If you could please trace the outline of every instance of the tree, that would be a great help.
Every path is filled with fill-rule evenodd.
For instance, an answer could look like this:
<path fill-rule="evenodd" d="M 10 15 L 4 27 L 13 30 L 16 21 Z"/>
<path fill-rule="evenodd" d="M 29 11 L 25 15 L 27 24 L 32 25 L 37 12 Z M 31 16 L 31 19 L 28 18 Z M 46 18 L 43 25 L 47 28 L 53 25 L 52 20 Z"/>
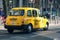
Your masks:
<path fill-rule="evenodd" d="M 6 19 L 7 9 L 7 0 L 2 0 L 3 4 L 3 10 L 5 14 L 6 15 L 4 15 Z"/>

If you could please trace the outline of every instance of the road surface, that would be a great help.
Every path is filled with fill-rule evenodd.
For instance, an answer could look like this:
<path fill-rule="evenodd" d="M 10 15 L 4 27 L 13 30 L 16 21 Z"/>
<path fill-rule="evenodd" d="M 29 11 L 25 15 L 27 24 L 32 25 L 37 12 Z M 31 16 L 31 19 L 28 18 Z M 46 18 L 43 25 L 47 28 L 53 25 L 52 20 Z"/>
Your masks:
<path fill-rule="evenodd" d="M 49 30 L 48 31 L 44 31 L 40 30 L 30 33 L 27 33 L 15 30 L 13 34 L 10 34 L 6 31 L 8 30 L 0 30 L 0 40 L 59 40 L 60 38 L 60 30 L 59 26 L 53 26 L 49 27 Z"/>

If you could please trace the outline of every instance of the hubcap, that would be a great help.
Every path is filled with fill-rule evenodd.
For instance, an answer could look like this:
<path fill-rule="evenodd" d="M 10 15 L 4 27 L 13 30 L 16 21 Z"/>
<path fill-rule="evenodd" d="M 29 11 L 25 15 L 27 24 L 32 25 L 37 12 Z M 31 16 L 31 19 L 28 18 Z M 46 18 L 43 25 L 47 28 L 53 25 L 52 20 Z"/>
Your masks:
<path fill-rule="evenodd" d="M 31 31 L 31 27 L 30 24 L 28 28 L 29 30 L 30 31 Z"/>

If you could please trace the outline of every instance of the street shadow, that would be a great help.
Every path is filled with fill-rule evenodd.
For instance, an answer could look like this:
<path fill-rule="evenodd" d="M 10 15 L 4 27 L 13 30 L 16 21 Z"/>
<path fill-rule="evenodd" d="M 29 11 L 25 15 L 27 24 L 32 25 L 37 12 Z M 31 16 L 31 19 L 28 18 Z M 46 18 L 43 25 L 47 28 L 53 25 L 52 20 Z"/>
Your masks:
<path fill-rule="evenodd" d="M 21 35 L 26 34 L 32 34 L 33 32 L 27 33 L 29 32 L 20 31 L 16 31 L 15 33 L 15 31 L 12 33 L 8 33 L 8 31 L 6 30 L 0 30 L 0 35 L 7 35 L 11 34 L 14 35 L 14 34 L 18 35 L 23 34 Z M 37 31 L 33 31 L 35 32 Z"/>

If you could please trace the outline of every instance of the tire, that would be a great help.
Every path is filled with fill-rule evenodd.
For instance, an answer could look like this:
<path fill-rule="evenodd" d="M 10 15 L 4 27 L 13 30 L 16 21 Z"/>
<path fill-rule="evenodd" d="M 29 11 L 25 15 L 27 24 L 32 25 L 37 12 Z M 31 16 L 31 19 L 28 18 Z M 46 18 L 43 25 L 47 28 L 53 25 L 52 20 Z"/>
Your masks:
<path fill-rule="evenodd" d="M 32 33 L 32 25 L 28 24 L 30 25 L 27 25 L 27 29 L 26 32 L 30 33 L 31 31 Z"/>
<path fill-rule="evenodd" d="M 7 29 L 8 33 L 13 33 L 13 29 Z"/>
<path fill-rule="evenodd" d="M 48 30 L 49 24 L 46 24 L 46 28 L 43 28 L 44 31 Z"/>

